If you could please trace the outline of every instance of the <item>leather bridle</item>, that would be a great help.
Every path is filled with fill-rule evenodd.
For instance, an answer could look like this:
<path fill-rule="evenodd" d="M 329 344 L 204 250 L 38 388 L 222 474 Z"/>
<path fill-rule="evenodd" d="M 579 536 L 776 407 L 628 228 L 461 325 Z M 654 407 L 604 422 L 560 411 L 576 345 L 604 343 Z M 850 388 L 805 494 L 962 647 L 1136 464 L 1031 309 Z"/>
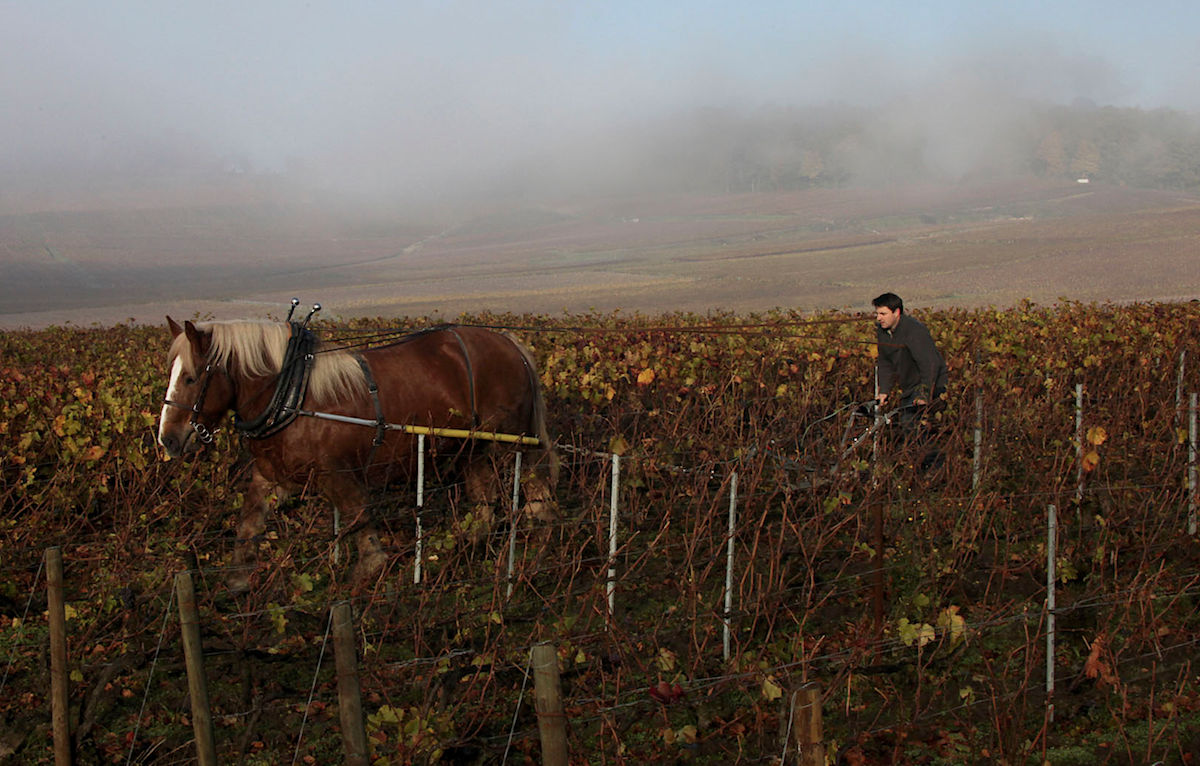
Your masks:
<path fill-rule="evenodd" d="M 215 438 L 216 430 L 210 431 L 197 417 L 203 413 L 203 406 L 209 386 L 216 371 L 225 372 L 223 368 L 215 368 L 211 362 L 206 364 L 200 384 L 200 389 L 194 403 L 190 406 L 176 402 L 167 397 L 163 400 L 166 405 L 190 411 L 192 415 L 188 424 L 203 444 L 211 444 Z"/>

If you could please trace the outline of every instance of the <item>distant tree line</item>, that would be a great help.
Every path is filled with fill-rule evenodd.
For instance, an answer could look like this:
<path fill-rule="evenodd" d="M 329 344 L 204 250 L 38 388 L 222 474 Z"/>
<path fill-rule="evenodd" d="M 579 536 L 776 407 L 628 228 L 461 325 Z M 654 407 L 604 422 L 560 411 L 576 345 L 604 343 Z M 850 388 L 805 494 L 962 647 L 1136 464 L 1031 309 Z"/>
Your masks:
<path fill-rule="evenodd" d="M 767 106 L 750 113 L 710 108 L 677 113 L 631 138 L 638 154 L 640 182 L 665 190 L 732 193 L 798 190 L 869 184 L 987 180 L 1031 174 L 1050 179 L 1090 179 L 1147 188 L 1200 191 L 1200 117 L 1173 110 L 1101 107 L 1082 99 L 1069 106 L 1018 101 L 1006 105 L 999 122 L 961 120 L 942 124 L 931 118 L 891 108 L 813 107 L 807 108 Z"/>

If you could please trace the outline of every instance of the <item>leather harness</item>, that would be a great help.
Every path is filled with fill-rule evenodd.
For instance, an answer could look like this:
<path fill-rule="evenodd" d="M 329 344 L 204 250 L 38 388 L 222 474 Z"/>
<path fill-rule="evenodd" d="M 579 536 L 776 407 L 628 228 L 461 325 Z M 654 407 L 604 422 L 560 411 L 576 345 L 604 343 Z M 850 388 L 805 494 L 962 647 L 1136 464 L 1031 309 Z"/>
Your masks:
<path fill-rule="evenodd" d="M 288 320 L 290 335 L 281 368 L 271 400 L 258 416 L 249 420 L 243 420 L 234 412 L 234 428 L 252 439 L 261 439 L 274 435 L 290 424 L 299 416 L 314 363 L 316 340 L 305 324 Z M 480 425 L 472 361 L 466 344 L 453 326 L 443 325 L 416 332 L 399 342 L 403 343 L 432 332 L 445 331 L 453 335 L 461 350 L 466 368 L 471 411 L 472 429 Z M 375 411 L 375 435 L 372 445 L 371 457 L 384 440 L 387 426 L 378 392 L 378 387 L 366 358 L 355 352 L 355 357 L 364 375 Z M 168 399 L 164 403 L 193 411 L 192 426 L 206 443 L 212 441 L 211 436 L 196 419 L 201 410 L 209 382 L 214 371 L 211 364 L 205 367 L 205 375 L 197 401 L 189 408 Z M 532 379 L 533 373 L 522 353 L 522 359 Z"/>
<path fill-rule="evenodd" d="M 457 341 L 462 352 L 466 367 L 467 378 L 469 386 L 469 396 L 471 408 L 471 417 L 472 427 L 477 428 L 480 424 L 479 416 L 478 418 L 475 384 L 471 361 L 466 345 L 455 328 L 449 327 L 442 328 L 452 334 Z"/>
<path fill-rule="evenodd" d="M 315 336 L 298 322 L 289 322 L 290 335 L 273 396 L 263 411 L 252 420 L 242 420 L 234 413 L 234 428 L 252 439 L 266 438 L 278 432 L 294 421 L 303 402 L 314 361 Z"/>

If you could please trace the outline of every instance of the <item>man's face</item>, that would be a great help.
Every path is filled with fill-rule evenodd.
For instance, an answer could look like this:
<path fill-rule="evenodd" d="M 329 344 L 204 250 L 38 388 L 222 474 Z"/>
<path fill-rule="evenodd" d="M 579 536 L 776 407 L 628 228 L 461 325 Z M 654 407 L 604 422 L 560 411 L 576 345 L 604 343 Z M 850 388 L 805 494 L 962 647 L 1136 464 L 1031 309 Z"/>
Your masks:
<path fill-rule="evenodd" d="M 880 306 L 875 308 L 875 312 L 876 322 L 879 327 L 885 330 L 890 330 L 894 329 L 900 320 L 902 314 L 902 310 L 898 310 L 894 311 L 885 306 Z"/>

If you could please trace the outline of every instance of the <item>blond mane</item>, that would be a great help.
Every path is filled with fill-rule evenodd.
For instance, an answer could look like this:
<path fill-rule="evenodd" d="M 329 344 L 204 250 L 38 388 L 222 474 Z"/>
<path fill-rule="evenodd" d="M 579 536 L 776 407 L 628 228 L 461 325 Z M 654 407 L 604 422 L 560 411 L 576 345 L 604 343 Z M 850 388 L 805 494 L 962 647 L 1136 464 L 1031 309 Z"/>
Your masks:
<path fill-rule="evenodd" d="M 212 344 L 209 354 L 210 361 L 235 373 L 255 377 L 278 374 L 281 369 L 290 333 L 287 325 L 279 322 L 247 320 L 195 322 L 196 330 L 212 334 Z M 328 350 L 324 342 L 318 341 L 308 390 L 313 397 L 322 401 L 337 401 L 367 392 L 367 382 L 358 361 L 351 353 L 340 350 Z M 197 373 L 186 334 L 180 332 L 169 349 L 168 368 L 172 367 L 176 359 L 181 360 L 185 374 L 193 376 Z"/>

